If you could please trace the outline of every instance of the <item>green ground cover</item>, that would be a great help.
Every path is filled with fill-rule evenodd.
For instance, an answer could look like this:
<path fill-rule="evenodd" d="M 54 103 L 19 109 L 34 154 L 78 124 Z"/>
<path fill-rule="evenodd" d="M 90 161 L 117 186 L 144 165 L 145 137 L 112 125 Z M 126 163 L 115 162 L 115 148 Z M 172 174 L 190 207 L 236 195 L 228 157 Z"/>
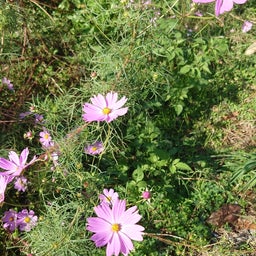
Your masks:
<path fill-rule="evenodd" d="M 256 34 L 256 4 L 250 0 L 217 17 L 214 14 L 214 3 L 196 5 L 189 0 L 115 1 L 100 0 L 8 1 L 0 0 L 0 18 L 1 38 L 0 47 L 1 79 L 5 77 L 12 82 L 14 90 L 10 90 L 5 82 L 0 85 L 0 157 L 7 159 L 10 151 L 21 152 L 26 146 L 29 150 L 29 161 L 35 154 L 38 160 L 22 172 L 28 180 L 26 191 L 18 191 L 9 183 L 0 210 L 1 219 L 10 208 L 18 212 L 24 209 L 33 210 L 38 218 L 37 225 L 29 231 L 16 230 L 12 232 L 0 225 L 0 254 L 6 256 L 65 256 L 106 255 L 106 247 L 96 248 L 90 238 L 93 234 L 86 229 L 88 217 L 95 216 L 93 208 L 99 204 L 99 196 L 105 188 L 115 190 L 121 199 L 126 199 L 128 208 L 136 205 L 142 218 L 139 222 L 145 229 L 142 242 L 135 241 L 131 255 L 145 256 L 170 255 L 248 255 L 255 256 L 256 242 L 255 234 L 256 226 L 255 188 L 256 180 L 255 129 L 256 103 L 256 47 L 252 47 Z M 100 94 L 105 95 L 111 91 L 117 92 L 119 99 L 124 96 L 128 99 L 124 106 L 129 108 L 127 113 L 110 122 L 85 122 L 82 117 L 84 103 L 89 102 L 91 97 Z M 97 155 L 86 154 L 84 148 L 96 141 L 102 141 L 104 148 L 103 152 Z M 55 146 L 43 147 L 39 140 L 41 131 L 48 131 Z M 242 33 L 242 26 L 246 20 L 254 24 L 250 31 Z M 144 191 L 150 191 L 150 198 L 146 199 L 141 196 Z M 28 113 L 24 118 L 20 113 Z M 41 116 L 42 120 L 35 120 Z"/>

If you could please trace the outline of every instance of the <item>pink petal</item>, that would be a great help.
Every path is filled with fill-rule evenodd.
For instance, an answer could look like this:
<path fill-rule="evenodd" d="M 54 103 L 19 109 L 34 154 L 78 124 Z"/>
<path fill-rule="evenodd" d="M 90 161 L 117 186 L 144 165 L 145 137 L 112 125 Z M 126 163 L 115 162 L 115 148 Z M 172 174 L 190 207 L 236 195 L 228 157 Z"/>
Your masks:
<path fill-rule="evenodd" d="M 16 165 L 12 162 L 3 158 L 0 158 L 0 168 L 1 168 L 10 172 L 15 172 L 17 169 L 17 165 Z M 5 172 L 6 174 L 8 173 L 6 172 Z"/>
<path fill-rule="evenodd" d="M 112 223 L 119 223 L 120 221 L 120 219 L 122 215 L 125 211 L 126 206 L 126 202 L 127 201 L 123 200 L 116 199 L 114 204 L 112 208 L 113 216 L 114 219 Z"/>
<path fill-rule="evenodd" d="M 118 94 L 117 93 L 109 92 L 108 94 L 107 92 L 106 99 L 107 106 L 111 108 L 112 110 L 113 108 L 113 107 L 116 102 L 118 98 Z"/>
<path fill-rule="evenodd" d="M 110 232 L 111 234 L 111 229 L 112 225 L 110 223 L 103 219 L 96 217 L 89 217 L 87 220 L 88 224 L 86 229 L 92 232 L 98 233 L 101 232 Z"/>
<path fill-rule="evenodd" d="M 92 111 L 97 112 L 102 112 L 102 108 L 99 107 L 91 104 L 90 103 L 86 103 L 85 105 L 84 103 L 83 110 L 84 112 L 89 113 Z"/>
<path fill-rule="evenodd" d="M 112 238 L 107 245 L 106 254 L 108 256 L 110 256 L 114 254 L 116 256 L 118 256 L 120 252 L 121 247 L 120 242 L 119 236 L 118 236 L 117 232 L 114 232 Z"/>
<path fill-rule="evenodd" d="M 110 206 L 106 203 L 101 203 L 103 204 L 96 206 L 98 207 L 94 207 L 94 210 L 98 217 L 103 219 L 110 223 L 114 223 L 112 210 L 111 210 Z"/>
<path fill-rule="evenodd" d="M 19 166 L 20 164 L 20 159 L 16 152 L 12 151 L 10 151 L 9 154 L 9 159 L 17 165 Z"/>
<path fill-rule="evenodd" d="M 125 96 L 123 97 L 118 101 L 113 104 L 112 105 L 112 109 L 118 109 L 122 107 L 127 101 L 127 99 Z"/>
<path fill-rule="evenodd" d="M 117 118 L 119 116 L 125 115 L 127 113 L 128 109 L 128 107 L 124 108 L 123 108 L 116 110 L 112 111 L 107 117 L 107 121 L 110 122 Z"/>
<path fill-rule="evenodd" d="M 248 0 L 233 0 L 234 3 L 239 4 L 243 4 Z"/>
<path fill-rule="evenodd" d="M 96 246 L 99 247 L 105 246 L 111 239 L 113 234 L 112 232 L 102 232 L 94 234 L 91 238 L 92 241 L 94 241 Z"/>
<path fill-rule="evenodd" d="M 222 14 L 225 12 L 227 12 L 231 11 L 231 10 L 233 7 L 233 0 L 223 0 L 223 2 L 221 6 L 220 5 L 219 13 Z M 216 3 L 217 5 L 218 0 Z"/>
<path fill-rule="evenodd" d="M 92 98 L 91 99 L 92 104 L 102 109 L 108 106 L 107 105 L 107 104 L 105 99 L 103 95 L 99 94 L 96 96 L 95 96 Z"/>
<path fill-rule="evenodd" d="M 119 232 L 119 235 L 121 243 L 121 252 L 124 254 L 128 254 L 131 250 L 135 249 L 134 248 L 133 244 L 130 238 L 125 234 L 121 232 Z"/>
<path fill-rule="evenodd" d="M 124 225 L 121 230 L 121 232 L 127 235 L 130 239 L 138 241 L 142 241 L 143 239 L 142 235 L 143 235 L 142 231 L 144 231 L 144 227 L 143 227 L 140 225 Z"/>
<path fill-rule="evenodd" d="M 220 15 L 220 9 L 222 5 L 222 0 L 216 0 L 215 7 L 215 15 L 218 16 Z"/>
<path fill-rule="evenodd" d="M 106 120 L 107 116 L 102 113 L 94 112 L 90 113 L 88 113 L 87 115 L 87 113 L 82 115 L 83 119 L 84 120 L 89 122 L 94 121 L 102 121 Z"/>
<path fill-rule="evenodd" d="M 25 148 L 21 153 L 20 157 L 20 161 L 18 162 L 20 162 L 20 166 L 25 166 L 29 153 L 29 152 L 28 148 Z"/>

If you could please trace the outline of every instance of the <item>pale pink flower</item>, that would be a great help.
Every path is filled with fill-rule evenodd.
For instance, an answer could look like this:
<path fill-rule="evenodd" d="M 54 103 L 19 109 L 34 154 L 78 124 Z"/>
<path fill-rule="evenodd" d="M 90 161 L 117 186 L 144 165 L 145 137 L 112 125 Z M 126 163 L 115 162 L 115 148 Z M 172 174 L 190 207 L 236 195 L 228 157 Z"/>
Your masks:
<path fill-rule="evenodd" d="M 49 132 L 45 129 L 43 131 L 39 133 L 40 138 L 39 140 L 42 145 L 46 148 L 51 147 L 54 145 L 54 141 L 53 143 L 52 138 Z"/>
<path fill-rule="evenodd" d="M 253 24 L 249 21 L 245 21 L 243 24 L 242 28 L 242 32 L 245 33 L 246 33 L 252 29 Z"/>
<path fill-rule="evenodd" d="M 36 226 L 38 218 L 35 214 L 33 210 L 28 211 L 27 209 L 23 209 L 22 211 L 17 214 L 17 223 L 20 230 L 21 231 L 27 231 L 27 232 L 31 230 L 34 226 Z"/>
<path fill-rule="evenodd" d="M 16 177 L 16 179 L 14 183 L 14 188 L 19 191 L 25 192 L 27 188 L 27 178 L 23 177 L 25 176 L 19 176 L 21 177 Z"/>
<path fill-rule="evenodd" d="M 136 224 L 141 218 L 139 214 L 136 205 L 126 210 L 126 201 L 117 199 L 111 208 L 109 204 L 103 203 L 93 208 L 95 212 L 98 217 L 89 217 L 87 220 L 87 230 L 95 233 L 91 238 L 92 241 L 94 241 L 97 247 L 107 246 L 106 251 L 106 256 L 110 256 L 113 255 L 117 256 L 121 253 L 124 255 L 128 255 L 134 248 L 133 244 L 131 240 L 141 241 L 143 240 L 143 236 L 144 227 Z"/>
<path fill-rule="evenodd" d="M 9 160 L 8 160 L 4 158 L 0 158 L 0 168 L 1 168 L 8 171 L 2 172 L 0 172 L 1 175 L 7 175 L 16 176 L 20 176 L 23 170 L 36 161 L 36 156 L 34 156 L 32 160 L 28 163 L 27 164 L 27 160 L 29 153 L 29 152 L 28 148 L 26 148 L 21 152 L 20 157 L 14 151 L 10 151 L 9 154 Z"/>
<path fill-rule="evenodd" d="M 98 141 L 94 143 L 85 147 L 84 150 L 86 154 L 93 155 L 97 155 L 103 152 L 104 151 L 104 147 L 102 142 Z"/>
<path fill-rule="evenodd" d="M 118 198 L 118 193 L 116 192 L 111 188 L 112 189 L 105 189 L 103 190 L 103 194 L 101 194 L 100 193 L 99 198 L 102 204 L 103 203 L 114 204 L 115 202 Z"/>
<path fill-rule="evenodd" d="M 15 210 L 11 209 L 7 211 L 6 210 L 2 219 L 3 225 L 4 228 L 9 230 L 10 231 L 14 231 L 16 229 L 17 225 L 17 212 Z"/>
<path fill-rule="evenodd" d="M 105 98 L 101 93 L 96 96 L 95 96 L 90 99 L 92 103 L 85 103 L 83 106 L 83 110 L 84 114 L 82 115 L 84 120 L 89 122 L 94 121 L 103 121 L 110 122 L 117 118 L 119 116 L 125 115 L 128 111 L 128 107 L 122 108 L 121 107 L 126 103 L 127 99 L 124 95 L 119 101 L 118 98 L 118 93 L 110 92 L 108 92 Z"/>
<path fill-rule="evenodd" d="M 232 10 L 234 3 L 239 4 L 243 4 L 248 0 L 193 0 L 193 2 L 198 3 L 208 3 L 216 1 L 215 4 L 215 15 L 218 16 L 221 14 L 225 13 L 223 12 L 228 12 Z"/>

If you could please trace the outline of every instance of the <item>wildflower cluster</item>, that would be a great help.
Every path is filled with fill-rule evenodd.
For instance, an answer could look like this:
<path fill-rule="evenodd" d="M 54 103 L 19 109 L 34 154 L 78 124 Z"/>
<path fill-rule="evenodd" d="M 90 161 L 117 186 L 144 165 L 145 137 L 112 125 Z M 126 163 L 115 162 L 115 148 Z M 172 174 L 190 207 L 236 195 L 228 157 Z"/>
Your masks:
<path fill-rule="evenodd" d="M 131 207 L 126 210 L 126 201 L 120 199 L 117 193 L 112 189 L 108 190 L 104 189 L 102 194 L 99 196 L 100 200 L 100 205 L 94 207 L 94 211 L 98 217 L 89 217 L 87 220 L 87 230 L 96 233 L 90 238 L 94 242 L 97 247 L 107 246 L 106 251 L 106 255 L 109 256 L 113 255 L 117 256 L 121 253 L 124 255 L 128 255 L 134 248 L 133 244 L 131 240 L 139 241 L 143 241 L 143 234 L 144 228 L 140 225 L 136 224 L 143 217 L 139 214 L 136 206 Z"/>
<path fill-rule="evenodd" d="M 15 177 L 15 185 L 14 187 L 19 191 L 24 191 L 26 190 L 27 180 L 26 178 L 22 176 L 23 171 L 37 160 L 36 156 L 33 157 L 31 161 L 27 164 L 27 160 L 29 153 L 29 152 L 28 148 L 25 148 L 21 153 L 20 157 L 18 156 L 16 152 L 12 151 L 9 152 L 9 160 L 4 158 L 0 158 L 0 168 L 4 169 L 5 171 L 0 172 L 0 204 L 4 201 L 7 184 L 11 183 L 14 179 Z"/>
<path fill-rule="evenodd" d="M 141 217 L 135 207 L 125 210 L 126 206 L 126 201 L 118 199 L 118 194 L 112 189 L 108 190 L 104 190 L 104 194 L 100 196 L 101 202 L 100 206 L 94 209 L 98 215 L 106 219 L 102 219 L 105 224 L 105 228 L 107 228 L 107 222 L 111 221 L 110 227 L 113 237 L 108 236 L 106 243 L 98 240 L 97 235 L 93 237 L 98 247 L 108 243 L 108 255 L 119 252 L 127 254 L 133 247 L 130 239 L 141 241 L 142 237 L 141 231 L 145 229 L 136 224 Z M 25 169 L 37 161 L 46 161 L 50 156 L 55 168 L 58 164 L 58 159 L 59 155 L 58 146 L 53 139 L 49 131 L 43 126 L 45 122 L 44 117 L 36 112 L 34 107 L 31 107 L 29 111 L 20 114 L 20 118 L 23 119 L 31 116 L 36 119 L 34 121 L 35 126 L 39 127 L 41 131 L 39 132 L 38 141 L 41 145 L 43 150 L 47 151 L 43 158 L 34 156 L 31 161 L 27 161 L 30 149 L 26 148 L 19 155 L 13 151 L 9 151 L 9 159 L 0 158 L 0 168 L 4 170 L 0 172 L 0 203 L 4 203 L 6 188 L 8 184 L 14 181 L 14 188 L 21 192 L 26 191 L 28 182 L 26 177 L 23 175 Z M 127 113 L 128 107 L 121 107 L 126 103 L 127 98 L 123 97 L 118 101 L 118 94 L 114 92 L 109 92 L 105 97 L 100 94 L 91 98 L 91 103 L 85 103 L 83 107 L 83 120 L 87 122 L 97 121 L 98 122 L 105 121 L 108 123 Z M 30 231 L 36 224 L 38 219 L 33 210 L 24 209 L 19 212 L 9 208 L 2 217 L 3 227 L 7 230 L 11 232 L 17 229 L 21 231 Z M 105 147 L 101 141 L 96 141 L 93 143 L 85 146 L 84 151 L 86 154 L 95 155 L 102 153 Z M 97 219 L 89 218 L 88 230 L 98 232 L 94 228 L 94 224 L 97 223 Z M 35 132 L 30 130 L 24 134 L 24 138 L 32 142 Z M 101 207 L 114 217 L 109 221 L 108 216 L 101 213 Z M 107 229 L 103 232 L 103 236 L 107 234 Z M 129 217 L 131 222 L 125 222 Z M 134 234 L 130 234 L 131 230 L 136 232 Z"/>
<path fill-rule="evenodd" d="M 17 213 L 15 210 L 11 209 L 4 213 L 4 215 L 2 219 L 3 225 L 4 228 L 12 232 L 16 229 L 18 228 L 21 231 L 29 231 L 36 225 L 38 218 L 35 214 L 33 210 L 30 210 L 24 209 L 21 211 Z"/>

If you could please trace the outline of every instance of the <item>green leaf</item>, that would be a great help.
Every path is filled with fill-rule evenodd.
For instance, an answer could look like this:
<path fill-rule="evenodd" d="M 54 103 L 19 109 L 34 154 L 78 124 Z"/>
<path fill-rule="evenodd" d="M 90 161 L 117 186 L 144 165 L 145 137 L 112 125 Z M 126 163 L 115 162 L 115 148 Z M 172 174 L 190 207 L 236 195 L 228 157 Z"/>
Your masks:
<path fill-rule="evenodd" d="M 137 187 L 142 188 L 143 188 L 147 187 L 147 183 L 144 181 L 140 181 L 137 183 Z"/>
<path fill-rule="evenodd" d="M 181 68 L 179 73 L 181 74 L 185 74 L 189 72 L 191 69 L 192 68 L 188 65 L 186 65 Z"/>
<path fill-rule="evenodd" d="M 132 175 L 133 179 L 137 182 L 141 181 L 141 179 L 142 181 L 144 177 L 144 173 L 142 169 L 140 168 L 139 168 L 135 170 L 134 171 Z"/>
<path fill-rule="evenodd" d="M 171 174 L 175 174 L 176 172 L 176 168 L 177 170 L 176 166 L 172 165 L 169 167 L 169 169 L 171 173 Z"/>
<path fill-rule="evenodd" d="M 177 115 L 180 115 L 183 110 L 183 106 L 179 104 L 177 105 L 175 105 L 174 108 Z"/>
<path fill-rule="evenodd" d="M 179 162 L 175 165 L 177 169 L 182 170 L 191 171 L 192 170 L 189 165 L 186 165 L 188 164 L 181 162 Z"/>

